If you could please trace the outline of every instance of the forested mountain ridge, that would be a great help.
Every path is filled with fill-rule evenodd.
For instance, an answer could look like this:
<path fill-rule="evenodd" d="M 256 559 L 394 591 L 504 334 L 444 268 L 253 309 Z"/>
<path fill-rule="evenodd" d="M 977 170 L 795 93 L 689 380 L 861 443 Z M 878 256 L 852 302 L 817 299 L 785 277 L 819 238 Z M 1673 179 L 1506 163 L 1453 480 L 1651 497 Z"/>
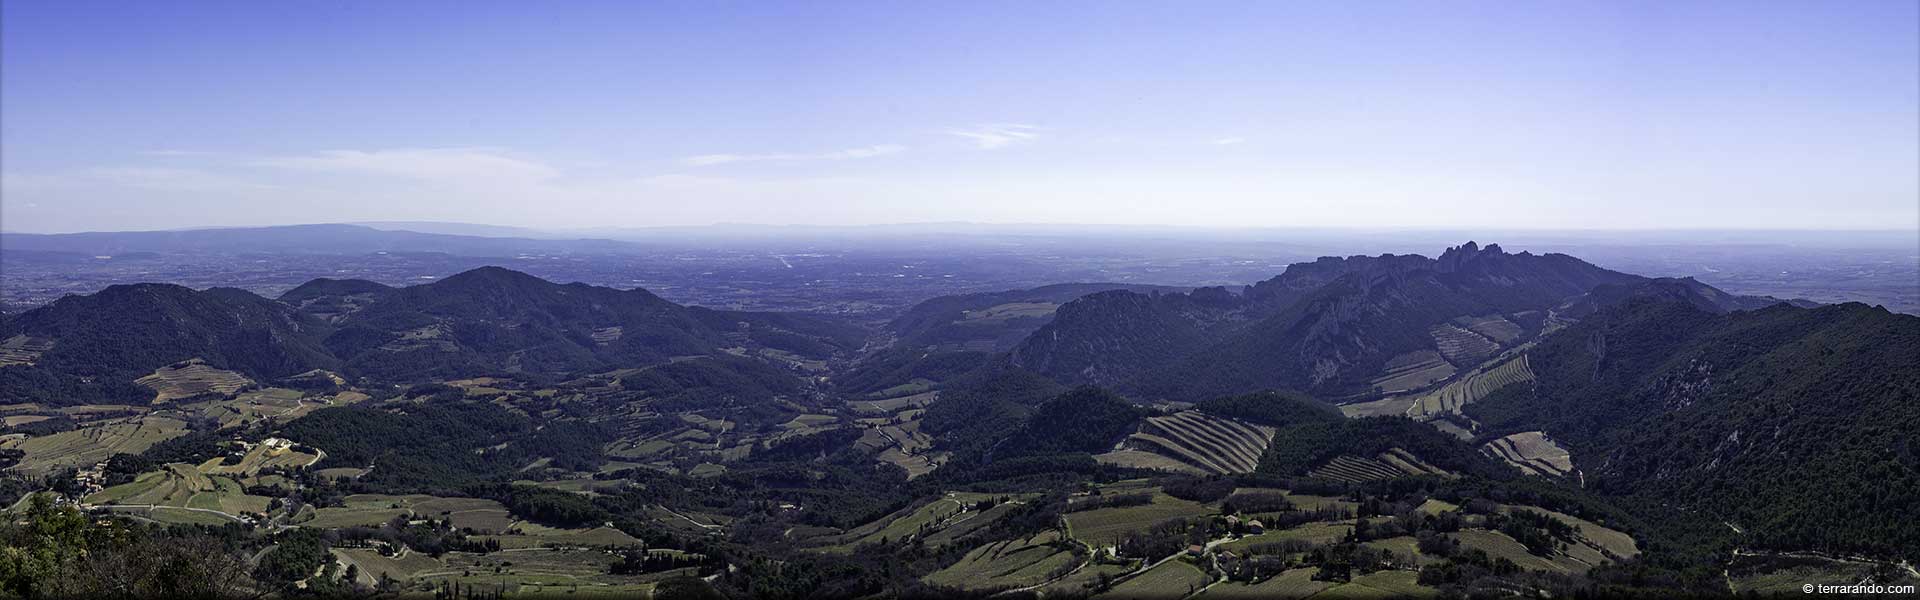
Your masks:
<path fill-rule="evenodd" d="M 1528 354 L 1536 385 L 1506 388 L 1466 409 L 1490 434 L 1539 428 L 1569 446 L 1591 489 L 1669 503 L 1738 528 L 1755 547 L 1919 557 L 1920 531 L 1910 520 L 1920 509 L 1920 450 L 1913 433 L 1920 416 L 1920 319 L 1854 303 L 1807 309 L 1784 304 L 1749 311 L 1715 312 L 1657 290 L 1644 290 L 1546 338 Z"/>
<path fill-rule="evenodd" d="M 198 291 L 174 284 L 115 285 L 92 295 L 66 297 L 50 305 L 14 316 L 0 324 L 0 338 L 35 342 L 43 351 L 15 357 L 20 361 L 0 367 L 0 398 L 7 402 L 47 402 L 62 404 L 151 398 L 153 392 L 134 386 L 133 381 L 165 366 L 195 358 L 259 379 L 284 377 L 317 368 L 332 368 L 340 362 L 318 343 L 328 326 L 279 303 L 238 289 L 220 288 Z"/>
<path fill-rule="evenodd" d="M 1796 299 L 1781 299 L 1768 296 L 1752 296 L 1731 294 L 1688 277 L 1684 278 L 1653 278 L 1643 282 L 1611 283 L 1598 286 L 1586 293 L 1569 299 L 1554 309 L 1558 316 L 1573 319 L 1583 318 L 1603 308 L 1624 302 L 1630 298 L 1661 298 L 1684 302 L 1706 312 L 1723 313 L 1739 310 L 1756 310 L 1783 303 L 1804 308 L 1818 307 L 1818 303 Z"/>
<path fill-rule="evenodd" d="M 1015 363 L 1069 383 L 1119 384 L 1139 373 L 1196 350 L 1254 322 L 1286 309 L 1341 277 L 1354 273 L 1377 272 L 1421 264 L 1429 259 L 1415 255 L 1386 255 L 1377 256 L 1323 257 L 1313 262 L 1290 264 L 1281 274 L 1235 292 L 1219 287 L 1195 289 L 1188 293 L 1149 293 L 1126 290 L 1087 295 L 1061 306 L 1055 321 L 1041 327 L 1011 351 Z"/>
<path fill-rule="evenodd" d="M 831 317 L 714 310 L 677 305 L 643 290 L 621 290 L 578 284 L 558 284 L 499 267 L 483 267 L 428 284 L 397 288 L 356 280 L 314 280 L 272 301 L 238 289 L 193 290 L 170 284 L 116 285 L 96 294 L 71 297 L 0 322 L 0 339 L 14 339 L 33 352 L 15 352 L 0 374 L 8 382 L 7 399 L 16 402 L 128 402 L 152 393 L 131 382 L 162 367 L 191 359 L 262 382 L 317 369 L 339 370 L 349 376 L 403 382 L 504 373 L 567 374 L 664 363 L 674 357 L 771 350 L 790 360 L 822 360 L 859 347 L 866 332 Z"/>
<path fill-rule="evenodd" d="M 1205 288 L 1186 294 L 1142 294 L 1121 290 L 1091 294 L 1063 305 L 1051 322 L 1032 333 L 1010 352 L 1015 364 L 1058 379 L 1064 383 L 1118 384 L 1145 368 L 1170 361 L 1200 348 L 1222 334 L 1217 330 L 1235 327 L 1244 319 L 1245 299 L 1219 288 Z"/>

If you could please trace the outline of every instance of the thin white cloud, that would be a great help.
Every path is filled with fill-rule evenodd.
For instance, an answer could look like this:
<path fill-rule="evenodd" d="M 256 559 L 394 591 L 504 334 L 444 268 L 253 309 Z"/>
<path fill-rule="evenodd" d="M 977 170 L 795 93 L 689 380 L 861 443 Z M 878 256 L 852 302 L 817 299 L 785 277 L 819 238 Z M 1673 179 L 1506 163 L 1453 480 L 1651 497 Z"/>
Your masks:
<path fill-rule="evenodd" d="M 1222 137 L 1210 141 L 1209 143 L 1215 145 L 1233 145 L 1242 143 L 1246 141 L 1246 139 L 1241 137 Z"/>
<path fill-rule="evenodd" d="M 346 150 L 325 151 L 309 155 L 274 157 L 252 161 L 252 165 L 325 172 L 380 175 L 429 180 L 456 181 L 480 179 L 495 180 L 508 179 L 537 181 L 559 177 L 559 170 L 543 162 L 515 157 L 497 148 L 424 148 L 426 149 Z"/>
<path fill-rule="evenodd" d="M 162 157 L 187 157 L 210 156 L 216 154 L 212 152 L 194 150 L 176 149 L 158 149 L 140 152 L 140 154 L 147 156 Z"/>
<path fill-rule="evenodd" d="M 644 177 L 634 180 L 634 183 L 647 187 L 670 188 L 693 188 L 729 185 L 734 183 L 733 179 L 674 173 Z"/>
<path fill-rule="evenodd" d="M 907 150 L 906 146 L 894 144 L 882 144 L 872 146 L 817 153 L 724 154 L 713 154 L 693 156 L 683 159 L 683 163 L 692 166 L 708 166 L 744 162 L 787 161 L 845 160 L 870 158 L 901 153 Z"/>
<path fill-rule="evenodd" d="M 1022 124 L 982 124 L 970 128 L 948 130 L 941 133 L 969 139 L 980 149 L 996 149 L 1019 143 L 1030 141 L 1038 137 L 1038 127 Z"/>
<path fill-rule="evenodd" d="M 7 173 L 0 176 L 0 188 L 27 191 L 97 188 L 157 191 L 198 192 L 259 191 L 277 189 L 277 186 L 252 181 L 206 170 L 163 167 L 129 166 L 95 167 L 50 173 Z"/>

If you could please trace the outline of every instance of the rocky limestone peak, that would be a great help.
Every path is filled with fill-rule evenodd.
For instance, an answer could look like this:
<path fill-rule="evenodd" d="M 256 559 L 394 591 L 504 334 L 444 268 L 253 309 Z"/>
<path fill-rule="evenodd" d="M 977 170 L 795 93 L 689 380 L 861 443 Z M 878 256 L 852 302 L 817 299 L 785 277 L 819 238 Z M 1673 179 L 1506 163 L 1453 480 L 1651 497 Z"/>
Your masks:
<path fill-rule="evenodd" d="M 1475 261 L 1490 257 L 1503 257 L 1507 255 L 1498 244 L 1489 244 L 1483 248 L 1473 241 L 1469 241 L 1460 246 L 1448 248 L 1436 261 L 1438 269 L 1445 272 L 1458 271 L 1463 266 Z"/>

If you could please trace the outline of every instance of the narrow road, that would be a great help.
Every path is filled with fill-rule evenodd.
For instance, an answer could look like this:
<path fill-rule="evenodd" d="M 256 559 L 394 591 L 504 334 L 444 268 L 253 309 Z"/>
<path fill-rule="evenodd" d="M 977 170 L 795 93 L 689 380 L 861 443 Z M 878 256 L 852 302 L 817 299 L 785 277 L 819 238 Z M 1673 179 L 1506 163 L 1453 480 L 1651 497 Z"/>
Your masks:
<path fill-rule="evenodd" d="M 708 529 L 718 529 L 723 526 L 714 524 L 704 524 L 694 520 L 664 505 L 658 505 L 661 509 L 696 526 Z"/>
<path fill-rule="evenodd" d="M 112 511 L 120 509 L 146 509 L 150 511 L 158 509 L 180 510 L 206 513 L 219 515 L 235 522 L 244 522 L 240 517 L 226 512 L 210 509 L 173 506 L 144 504 L 136 505 L 122 504 L 118 505 L 95 505 L 84 508 L 97 508 Z"/>

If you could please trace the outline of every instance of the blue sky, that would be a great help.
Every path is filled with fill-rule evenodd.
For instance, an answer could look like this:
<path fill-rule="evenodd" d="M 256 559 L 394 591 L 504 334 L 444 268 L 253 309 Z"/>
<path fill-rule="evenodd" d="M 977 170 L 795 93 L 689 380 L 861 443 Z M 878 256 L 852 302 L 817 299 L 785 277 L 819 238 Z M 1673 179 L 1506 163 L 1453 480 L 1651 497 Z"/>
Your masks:
<path fill-rule="evenodd" d="M 720 222 L 850 224 L 946 221 L 1370 227 L 1920 229 L 1920 3 L 1904 0 L 1829 2 L 1282 3 L 1276 2 L 929 3 L 52 2 L 8 0 L 0 13 L 0 229 L 40 232 L 378 220 L 438 220 L 549 227 L 688 225 Z"/>

